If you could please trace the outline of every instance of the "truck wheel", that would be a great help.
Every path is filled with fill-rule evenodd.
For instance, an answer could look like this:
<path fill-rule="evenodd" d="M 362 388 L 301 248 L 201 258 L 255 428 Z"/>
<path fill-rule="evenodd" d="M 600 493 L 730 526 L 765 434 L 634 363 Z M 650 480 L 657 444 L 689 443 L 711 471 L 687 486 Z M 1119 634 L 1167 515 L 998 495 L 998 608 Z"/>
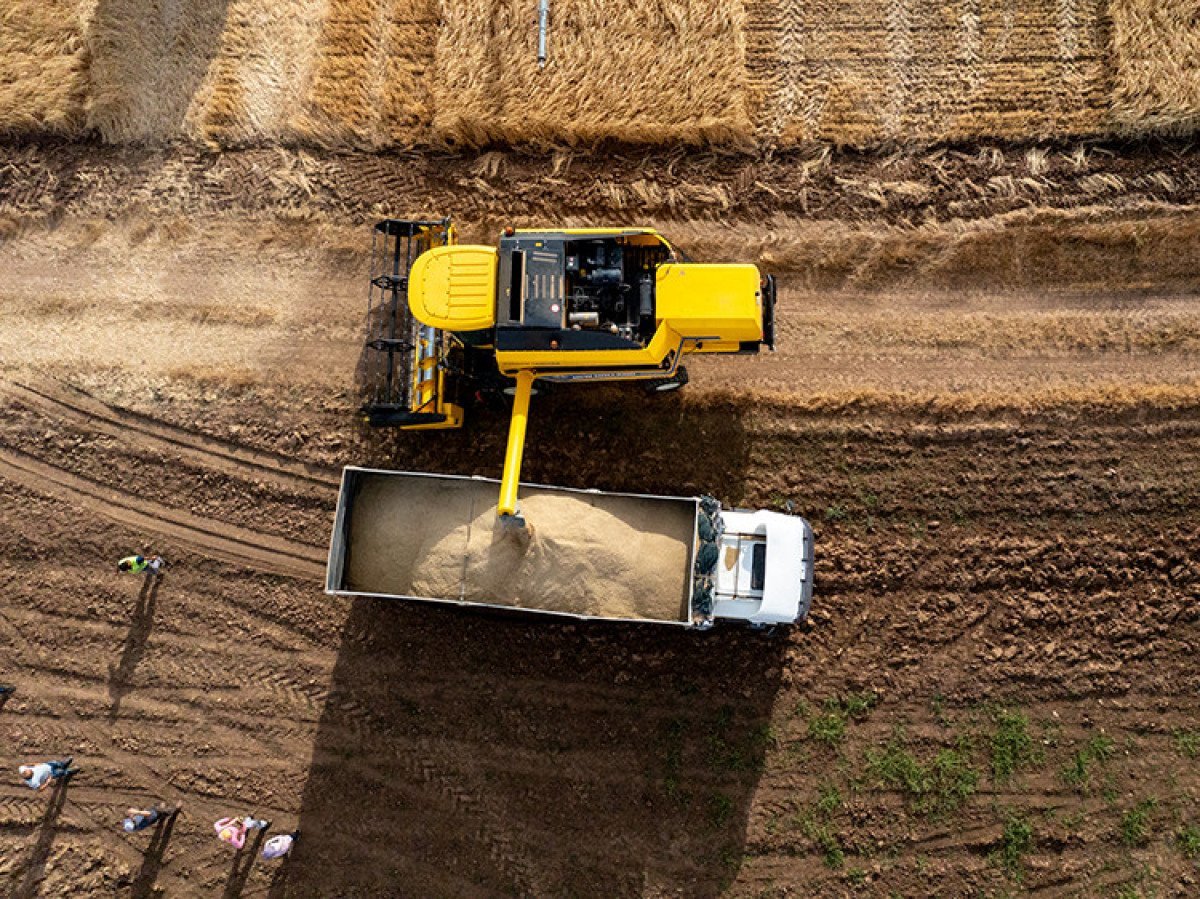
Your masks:
<path fill-rule="evenodd" d="M 687 371 L 684 366 L 679 366 L 676 370 L 675 374 L 672 378 L 651 380 L 647 383 L 646 390 L 650 393 L 659 394 L 677 391 L 688 383 L 689 379 Z"/>

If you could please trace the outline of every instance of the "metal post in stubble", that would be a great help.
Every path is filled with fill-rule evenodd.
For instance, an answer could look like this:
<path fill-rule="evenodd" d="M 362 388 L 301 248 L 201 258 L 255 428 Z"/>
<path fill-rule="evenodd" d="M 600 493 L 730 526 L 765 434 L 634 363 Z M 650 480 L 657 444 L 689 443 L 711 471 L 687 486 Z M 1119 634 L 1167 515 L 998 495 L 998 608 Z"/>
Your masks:
<path fill-rule="evenodd" d="M 549 25 L 549 12 L 550 0 L 539 0 L 538 27 L 539 27 L 538 48 L 538 61 L 539 67 L 544 67 L 547 60 L 548 31 Z"/>

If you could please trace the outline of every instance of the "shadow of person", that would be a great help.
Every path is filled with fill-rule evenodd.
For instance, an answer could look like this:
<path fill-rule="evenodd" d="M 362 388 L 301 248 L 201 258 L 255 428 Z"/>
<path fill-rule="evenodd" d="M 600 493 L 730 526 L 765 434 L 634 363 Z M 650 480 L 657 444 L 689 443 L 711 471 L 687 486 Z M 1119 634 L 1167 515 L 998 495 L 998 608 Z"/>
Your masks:
<path fill-rule="evenodd" d="M 243 846 L 234 856 L 229 877 L 223 895 L 224 899 L 236 899 L 242 894 L 265 836 L 265 828 L 257 828 L 252 842 Z"/>
<path fill-rule="evenodd" d="M 11 895 L 15 897 L 32 897 L 38 895 L 40 882 L 43 878 L 50 851 L 57 832 L 57 820 L 66 802 L 68 777 L 62 777 L 55 780 L 49 800 L 38 826 L 36 841 L 26 862 L 14 870 L 14 878 L 20 878 Z"/>
<path fill-rule="evenodd" d="M 267 899 L 280 899 L 287 895 L 290 882 L 290 873 L 292 868 L 289 857 L 279 858 L 279 864 L 274 873 L 268 886 Z"/>
<path fill-rule="evenodd" d="M 153 894 L 154 884 L 163 865 L 164 853 L 169 842 L 179 812 L 177 808 L 157 822 L 153 830 L 150 841 L 143 853 L 143 863 L 131 887 L 130 899 L 143 899 Z"/>
<path fill-rule="evenodd" d="M 111 704 L 108 714 L 109 720 L 114 720 L 119 714 L 121 699 L 132 689 L 131 682 L 137 666 L 144 654 L 153 625 L 156 599 L 162 577 L 155 575 L 147 575 L 140 591 L 119 660 L 115 665 L 109 664 L 108 690 Z"/>

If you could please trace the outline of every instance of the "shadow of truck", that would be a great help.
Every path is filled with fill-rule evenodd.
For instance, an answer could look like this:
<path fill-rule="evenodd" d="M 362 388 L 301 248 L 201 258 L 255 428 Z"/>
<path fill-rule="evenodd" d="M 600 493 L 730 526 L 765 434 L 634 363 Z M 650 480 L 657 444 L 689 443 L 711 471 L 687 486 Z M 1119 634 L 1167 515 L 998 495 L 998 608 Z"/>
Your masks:
<path fill-rule="evenodd" d="M 542 895 L 615 896 L 680 891 L 689 896 L 714 895 L 736 871 L 745 838 L 746 819 L 769 739 L 768 720 L 778 688 L 785 639 L 732 628 L 699 633 L 657 625 L 576 624 L 439 608 L 394 601 L 356 599 L 349 614 L 302 801 L 299 839 L 287 878 L 279 881 L 272 895 Z"/>

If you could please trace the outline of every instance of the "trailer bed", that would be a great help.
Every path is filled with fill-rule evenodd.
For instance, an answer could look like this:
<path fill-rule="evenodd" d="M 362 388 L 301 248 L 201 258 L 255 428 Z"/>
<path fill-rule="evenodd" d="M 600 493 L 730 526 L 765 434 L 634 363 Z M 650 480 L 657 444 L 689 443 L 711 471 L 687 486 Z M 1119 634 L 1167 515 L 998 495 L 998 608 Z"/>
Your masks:
<path fill-rule="evenodd" d="M 513 608 L 572 616 L 616 620 L 643 620 L 689 624 L 698 501 L 694 498 L 659 497 L 521 485 L 521 509 L 531 529 L 531 537 L 496 523 L 498 482 L 492 479 L 348 468 L 344 472 L 330 556 L 327 591 L 340 594 L 369 595 Z"/>

